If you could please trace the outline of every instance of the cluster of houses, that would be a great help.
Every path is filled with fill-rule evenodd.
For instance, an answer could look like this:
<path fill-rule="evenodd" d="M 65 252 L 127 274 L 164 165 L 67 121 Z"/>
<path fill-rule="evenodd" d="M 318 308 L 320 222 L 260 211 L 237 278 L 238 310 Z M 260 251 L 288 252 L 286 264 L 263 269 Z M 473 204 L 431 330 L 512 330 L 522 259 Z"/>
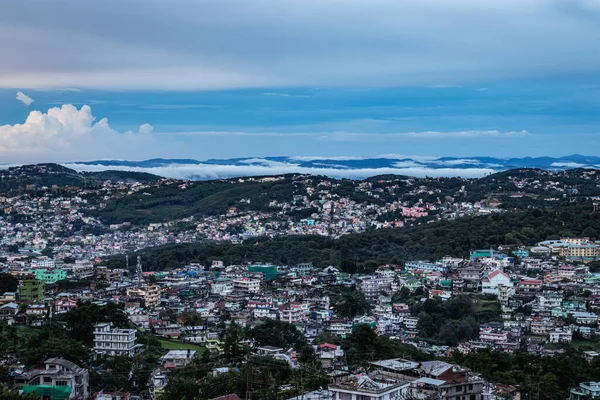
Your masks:
<path fill-rule="evenodd" d="M 135 277 L 122 270 L 112 270 L 97 265 L 94 260 L 66 263 L 41 256 L 18 269 L 14 263 L 6 263 L 2 272 L 19 277 L 20 283 L 16 292 L 8 292 L 0 295 L 0 319 L 10 324 L 40 325 L 53 315 L 66 312 L 78 306 L 80 300 L 123 303 L 129 319 L 137 329 L 118 329 L 108 324 L 96 325 L 94 351 L 96 355 L 135 355 L 141 347 L 136 340 L 137 330 L 143 330 L 166 339 L 196 344 L 216 352 L 223 352 L 223 331 L 217 323 L 225 319 L 242 327 L 252 327 L 268 319 L 284 321 L 295 325 L 310 343 L 325 332 L 342 337 L 351 333 L 358 324 L 369 324 L 380 334 L 409 344 L 437 356 L 445 356 L 456 350 L 466 353 L 485 347 L 507 352 L 522 350 L 549 356 L 561 352 L 573 341 L 586 342 L 594 347 L 600 335 L 598 316 L 600 308 L 600 274 L 590 273 L 586 263 L 569 260 L 558 251 L 571 243 L 591 243 L 588 238 L 565 238 L 552 243 L 541 243 L 535 247 L 550 246 L 551 254 L 534 256 L 536 249 L 508 248 L 473 251 L 469 259 L 447 257 L 436 262 L 411 261 L 402 266 L 386 265 L 369 274 L 348 274 L 334 267 L 315 268 L 309 263 L 287 266 L 260 264 L 227 266 L 216 260 L 208 267 L 196 264 L 163 272 L 139 271 Z M 374 366 L 373 373 L 353 375 L 346 365 L 344 351 L 338 346 L 326 343 L 314 346 L 315 353 L 333 382 L 326 392 L 338 399 L 375 393 L 375 398 L 409 393 L 444 394 L 445 398 L 460 398 L 466 393 L 481 397 L 485 393 L 498 393 L 509 389 L 489 385 L 469 371 L 440 362 L 434 365 L 403 360 L 385 360 Z M 394 301 L 394 295 L 407 289 L 411 293 L 422 293 L 420 302 L 428 297 L 446 300 L 459 295 L 467 295 L 484 305 L 491 305 L 498 311 L 490 321 L 481 323 L 478 338 L 460 343 L 455 347 L 431 345 L 420 339 L 419 316 L 413 314 L 410 304 Z M 352 288 L 361 292 L 370 305 L 370 312 L 351 318 L 344 318 L 336 314 L 331 298 L 337 287 Z M 155 374 L 153 386 L 159 394 L 168 381 L 168 372 L 189 362 L 196 353 L 175 349 L 165 356 Z M 285 361 L 293 368 L 298 366 L 294 350 L 266 346 L 253 348 L 258 354 Z M 57 278 L 57 270 L 61 270 L 71 282 L 82 283 L 69 292 L 58 291 L 64 279 Z M 590 360 L 598 356 L 598 352 L 590 350 L 584 354 Z M 71 396 L 81 392 L 77 385 L 71 386 Z M 185 318 L 191 312 L 198 317 L 193 322 Z M 60 365 L 56 360 L 47 360 L 48 365 Z M 29 379 L 26 386 L 33 386 L 34 379 Z"/>

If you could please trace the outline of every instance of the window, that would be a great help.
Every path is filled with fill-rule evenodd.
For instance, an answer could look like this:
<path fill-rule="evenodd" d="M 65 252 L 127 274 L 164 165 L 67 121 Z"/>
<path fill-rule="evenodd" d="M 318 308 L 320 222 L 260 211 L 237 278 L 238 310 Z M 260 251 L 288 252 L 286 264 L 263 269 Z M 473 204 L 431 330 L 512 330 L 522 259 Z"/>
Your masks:
<path fill-rule="evenodd" d="M 469 384 L 468 389 L 470 391 L 474 390 L 473 389 L 473 384 Z"/>
<path fill-rule="evenodd" d="M 456 388 L 456 392 L 458 393 L 463 391 L 463 387 L 461 386 L 457 386 Z"/>
<path fill-rule="evenodd" d="M 62 380 L 60 381 L 56 381 L 55 386 L 67 386 L 67 381 L 62 381 Z"/>

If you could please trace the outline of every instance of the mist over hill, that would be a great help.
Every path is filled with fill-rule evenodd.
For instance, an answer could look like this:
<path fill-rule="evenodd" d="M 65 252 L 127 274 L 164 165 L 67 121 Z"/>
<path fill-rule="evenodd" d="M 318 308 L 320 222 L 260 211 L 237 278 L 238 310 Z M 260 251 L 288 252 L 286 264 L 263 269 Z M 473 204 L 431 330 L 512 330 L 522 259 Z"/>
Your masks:
<path fill-rule="evenodd" d="M 154 159 L 139 161 L 117 160 L 101 160 L 67 163 L 63 165 L 78 171 L 102 171 L 107 169 L 146 172 L 161 176 L 180 179 L 203 180 L 248 176 L 256 176 L 295 173 L 321 175 L 336 178 L 362 179 L 377 175 L 390 174 L 420 177 L 449 177 L 456 176 L 472 178 L 481 177 L 496 172 L 519 168 L 537 168 L 549 170 L 562 170 L 576 168 L 600 168 L 600 157 L 576 155 L 561 157 L 511 158 L 475 157 L 462 158 L 452 157 L 414 157 L 390 155 L 373 158 L 349 157 L 310 157 L 306 156 L 286 157 L 265 157 L 222 159 L 210 159 L 202 161 L 191 159 Z"/>

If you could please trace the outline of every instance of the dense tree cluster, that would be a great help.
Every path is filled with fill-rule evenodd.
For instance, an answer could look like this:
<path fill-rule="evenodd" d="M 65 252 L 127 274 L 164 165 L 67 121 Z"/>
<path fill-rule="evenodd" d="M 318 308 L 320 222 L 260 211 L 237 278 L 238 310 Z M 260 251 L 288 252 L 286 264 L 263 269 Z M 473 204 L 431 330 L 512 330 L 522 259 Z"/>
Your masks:
<path fill-rule="evenodd" d="M 436 297 L 427 300 L 422 303 L 416 303 L 413 307 L 413 314 L 418 316 L 418 327 L 420 336 L 426 338 L 430 338 L 440 343 L 451 346 L 456 346 L 459 341 L 474 339 L 478 337 L 479 333 L 479 325 L 473 316 L 475 309 L 475 304 L 473 300 L 466 296 L 456 296 L 444 302 L 440 298 Z"/>

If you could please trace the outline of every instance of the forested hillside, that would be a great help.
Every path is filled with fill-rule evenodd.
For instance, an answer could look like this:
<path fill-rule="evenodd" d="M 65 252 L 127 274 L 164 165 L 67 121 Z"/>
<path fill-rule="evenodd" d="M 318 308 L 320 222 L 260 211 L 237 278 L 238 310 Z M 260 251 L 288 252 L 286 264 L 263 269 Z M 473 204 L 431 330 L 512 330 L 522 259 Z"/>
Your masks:
<path fill-rule="evenodd" d="M 57 164 L 36 164 L 9 168 L 0 172 L 0 193 L 8 194 L 12 192 L 16 192 L 28 190 L 37 190 L 44 187 L 51 188 L 54 186 L 61 187 L 96 187 L 108 180 L 115 182 L 122 182 L 129 183 L 138 182 L 143 183 L 154 182 L 162 178 L 160 176 L 142 172 L 115 171 L 110 170 L 97 172 L 83 172 L 81 173 Z"/>
<path fill-rule="evenodd" d="M 445 221 L 405 228 L 375 230 L 360 234 L 349 235 L 336 239 L 318 236 L 288 236 L 271 239 L 254 239 L 240 245 L 210 242 L 161 246 L 140 252 L 145 269 L 150 270 L 170 269 L 191 262 L 209 263 L 212 259 L 222 260 L 226 263 L 267 262 L 282 264 L 294 264 L 302 262 L 311 262 L 317 266 L 340 265 L 347 271 L 370 270 L 379 264 L 394 263 L 417 259 L 437 259 L 444 256 L 467 256 L 471 250 L 501 245 L 532 245 L 545 239 L 556 239 L 562 236 L 586 236 L 599 239 L 600 227 L 600 213 L 594 213 L 591 202 L 554 205 L 546 208 L 521 211 L 512 211 L 484 216 L 463 218 L 452 221 Z M 111 267 L 124 267 L 124 256 L 107 261 Z"/>

